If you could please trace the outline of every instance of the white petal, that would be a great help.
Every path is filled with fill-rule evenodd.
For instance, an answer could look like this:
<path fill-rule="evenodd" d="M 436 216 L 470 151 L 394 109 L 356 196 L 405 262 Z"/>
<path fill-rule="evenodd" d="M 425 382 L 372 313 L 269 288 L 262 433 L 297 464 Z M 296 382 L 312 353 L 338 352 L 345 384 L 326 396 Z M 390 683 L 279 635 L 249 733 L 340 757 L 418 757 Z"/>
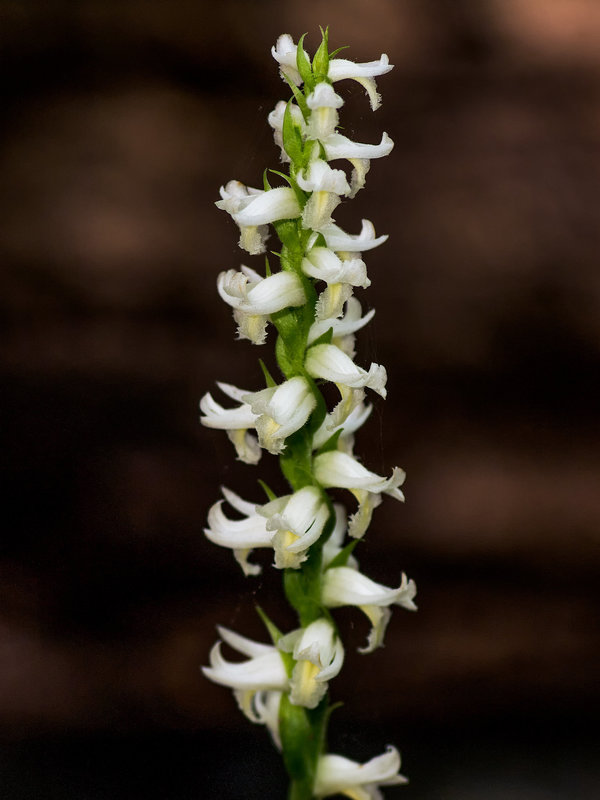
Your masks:
<path fill-rule="evenodd" d="M 337 109 L 342 107 L 344 103 L 343 99 L 338 95 L 329 83 L 324 81 L 316 84 L 315 89 L 307 96 L 307 106 L 312 110 L 322 107 L 327 107 Z"/>
<path fill-rule="evenodd" d="M 376 77 L 387 73 L 392 70 L 394 65 L 389 64 L 389 59 L 387 54 L 381 54 L 379 61 L 374 61 L 359 63 L 354 62 L 350 60 L 334 58 L 329 61 L 328 78 L 333 82 L 349 78 L 354 79 L 366 77 Z"/>
<path fill-rule="evenodd" d="M 366 266 L 360 258 L 341 260 L 331 249 L 324 247 L 312 247 L 302 261 L 301 266 L 302 270 L 305 274 L 318 280 L 322 280 L 329 284 L 343 283 L 367 288 L 370 284 L 366 271 Z"/>
<path fill-rule="evenodd" d="M 279 63 L 282 76 L 287 75 L 290 80 L 297 85 L 302 84 L 302 79 L 297 69 L 297 46 L 289 34 L 283 34 L 278 37 L 276 44 L 271 50 L 273 58 Z"/>
<path fill-rule="evenodd" d="M 341 134 L 335 133 L 328 137 L 323 143 L 328 160 L 334 160 L 339 158 L 350 159 L 370 159 L 387 156 L 393 148 L 393 142 L 385 131 L 379 144 L 374 145 L 354 142 Z"/>
<path fill-rule="evenodd" d="M 388 747 L 387 752 L 363 764 L 351 760 L 335 754 L 327 754 L 320 757 L 318 763 L 314 791 L 317 798 L 323 798 L 340 793 L 357 798 L 378 798 L 373 792 L 379 786 L 388 786 L 406 783 L 406 778 L 398 774 L 400 767 L 400 755 L 394 747 Z M 361 788 L 368 792 L 365 796 L 356 792 Z"/>
<path fill-rule="evenodd" d="M 217 683 L 235 689 L 253 690 L 272 689 L 285 690 L 289 684 L 285 668 L 279 652 L 273 647 L 271 651 L 253 657 L 246 661 L 238 663 L 228 662 L 221 654 L 221 642 L 217 642 L 212 649 L 209 657 L 211 666 L 201 668 L 205 676 Z"/>
<path fill-rule="evenodd" d="M 321 231 L 326 241 L 329 248 L 335 251 L 357 252 L 361 252 L 373 249 L 386 241 L 389 238 L 387 234 L 376 238 L 374 226 L 369 220 L 363 219 L 361 231 L 359 235 L 351 235 L 346 233 L 335 224 L 328 226 Z"/>

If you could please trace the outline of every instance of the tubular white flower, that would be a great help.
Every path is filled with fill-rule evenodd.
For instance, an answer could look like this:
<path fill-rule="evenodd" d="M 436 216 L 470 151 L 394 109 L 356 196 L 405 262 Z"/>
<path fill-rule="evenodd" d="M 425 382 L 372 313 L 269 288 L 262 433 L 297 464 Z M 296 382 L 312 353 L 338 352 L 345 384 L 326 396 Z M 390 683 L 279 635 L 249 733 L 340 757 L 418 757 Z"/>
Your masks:
<path fill-rule="evenodd" d="M 278 641 L 279 648 L 285 652 L 291 652 L 296 663 L 290 681 L 291 690 L 290 702 L 311 709 L 317 706 L 327 690 L 327 682 L 338 674 L 341 669 L 344 658 L 343 646 L 332 625 L 328 620 L 322 618 L 301 629 L 291 632 Z"/>
<path fill-rule="evenodd" d="M 403 501 L 404 496 L 398 487 L 403 484 L 406 474 L 399 466 L 393 469 L 391 477 L 387 479 L 368 470 L 349 454 L 336 450 L 317 455 L 313 461 L 315 478 L 325 488 L 339 487 L 349 489 L 357 499 L 359 505 L 357 512 L 351 517 L 348 534 L 355 539 L 363 536 L 370 522 L 373 510 L 381 503 L 381 494 L 385 493 L 398 500 Z"/>
<path fill-rule="evenodd" d="M 275 46 L 271 48 L 271 53 L 274 59 L 278 62 L 282 79 L 289 78 L 294 84 L 299 86 L 303 81 L 297 69 L 297 44 L 295 44 L 290 34 L 281 34 L 278 38 Z"/>
<path fill-rule="evenodd" d="M 307 301 L 300 278 L 294 273 L 287 271 L 277 273 L 264 278 L 248 267 L 242 266 L 241 271 L 231 270 L 219 274 L 217 282 L 218 292 L 222 299 L 234 309 L 234 317 L 238 325 L 238 337 L 248 339 L 255 344 L 263 344 L 266 337 L 266 325 L 270 314 L 280 311 L 285 308 L 303 305 Z"/>
<path fill-rule="evenodd" d="M 321 232 L 327 242 L 327 247 L 334 251 L 353 252 L 362 252 L 370 250 L 382 244 L 389 238 L 388 235 L 384 235 L 376 237 L 373 222 L 363 218 L 362 223 L 361 232 L 357 235 L 351 235 L 344 232 L 341 228 L 334 224 L 324 227 Z"/>
<path fill-rule="evenodd" d="M 309 345 L 331 328 L 333 329 L 333 337 L 332 342 L 352 358 L 349 351 L 353 349 L 354 333 L 364 327 L 374 317 L 375 309 L 370 310 L 363 318 L 361 305 L 357 298 L 350 296 L 346 302 L 346 314 L 340 319 L 319 319 L 310 326 L 308 337 Z"/>
<path fill-rule="evenodd" d="M 318 344 L 311 347 L 307 352 L 305 363 L 306 370 L 312 377 L 325 379 L 352 388 L 368 387 L 385 398 L 386 394 L 385 384 L 387 377 L 385 368 L 373 362 L 368 371 L 358 367 L 338 346 L 331 344 Z"/>
<path fill-rule="evenodd" d="M 413 600 L 416 594 L 416 586 L 413 580 L 409 581 L 403 572 L 400 586 L 396 590 L 377 583 L 355 569 L 346 566 L 330 568 L 324 572 L 321 587 L 321 600 L 326 607 L 337 607 L 349 605 L 357 606 L 366 614 L 372 624 L 367 646 L 358 650 L 363 653 L 368 653 L 382 645 L 386 627 L 391 615 L 389 609 L 389 605 L 399 605 L 408 610 L 417 610 Z"/>
<path fill-rule="evenodd" d="M 355 258 L 344 260 L 340 259 L 330 248 L 317 246 L 310 249 L 302 261 L 301 267 L 303 272 L 307 275 L 318 280 L 322 280 L 329 284 L 343 283 L 366 288 L 371 284 L 367 276 L 365 263 L 359 258 Z"/>
<path fill-rule="evenodd" d="M 204 415 L 200 417 L 200 421 L 204 426 L 215 429 L 225 430 L 236 449 L 238 459 L 249 464 L 256 464 L 260 460 L 261 451 L 256 438 L 247 431 L 255 426 L 258 416 L 253 413 L 249 405 L 243 401 L 238 407 L 231 409 L 225 409 L 215 401 L 210 393 L 206 393 L 200 400 L 200 409 Z M 230 398 L 239 401 L 248 394 L 246 391 L 225 383 L 217 382 L 217 386 Z"/>
<path fill-rule="evenodd" d="M 357 159 L 370 159 L 388 156 L 393 148 L 394 144 L 388 134 L 384 132 L 380 144 L 370 144 L 354 142 L 341 134 L 337 133 L 333 134 L 322 143 L 325 150 L 328 161 L 342 158 L 350 160 Z"/>
<path fill-rule="evenodd" d="M 307 98 L 307 104 L 312 113 L 311 113 L 308 125 L 308 134 L 311 139 L 322 140 L 333 134 L 338 123 L 339 116 L 337 111 L 344 103 L 341 97 L 336 94 L 332 86 L 326 82 L 319 82 Z"/>
<path fill-rule="evenodd" d="M 388 54 L 382 54 L 379 61 L 357 63 L 344 59 L 333 59 L 329 62 L 328 77 L 332 82 L 348 78 L 356 80 L 365 88 L 373 111 L 377 110 L 381 104 L 381 97 L 377 92 L 374 77 L 385 74 L 394 68 L 389 63 Z"/>
<path fill-rule="evenodd" d="M 222 486 L 222 493 L 229 504 L 236 510 L 245 515 L 243 519 L 233 520 L 227 517 L 222 510 L 223 500 L 217 502 L 210 509 L 208 515 L 208 527 L 204 529 L 204 533 L 210 541 L 220 546 L 232 549 L 234 556 L 242 568 L 245 575 L 255 575 L 261 573 L 261 566 L 248 562 L 248 558 L 253 549 L 271 547 L 273 534 L 266 526 L 266 521 L 256 510 L 256 505 L 243 500 L 237 495 L 226 488 Z"/>
<path fill-rule="evenodd" d="M 317 766 L 314 790 L 316 798 L 324 798 L 332 795 L 341 794 L 356 800 L 384 800 L 378 787 L 398 785 L 407 783 L 407 779 L 399 773 L 401 763 L 399 752 L 393 746 L 388 746 L 386 753 L 376 757 L 367 762 L 362 764 L 335 754 L 328 754 L 320 756 Z"/>
<path fill-rule="evenodd" d="M 260 445 L 273 454 L 280 454 L 285 447 L 285 439 L 303 426 L 316 406 L 316 400 L 308 381 L 301 376 L 297 376 L 276 387 L 267 388 L 254 393 L 246 393 L 243 398 L 255 416 L 255 426 L 258 434 Z"/>
<path fill-rule="evenodd" d="M 228 212 L 240 228 L 240 246 L 253 255 L 264 252 L 266 240 L 268 236 L 268 224 L 282 219 L 297 218 L 302 213 L 295 194 L 291 187 L 280 187 L 266 191 L 250 188 L 237 181 L 229 181 L 226 186 L 220 188 L 221 200 L 216 202 L 217 207 Z"/>
<path fill-rule="evenodd" d="M 284 496 L 257 508 L 257 512 L 265 519 L 265 527 L 272 537 L 271 542 L 275 552 L 275 566 L 280 569 L 289 568 L 298 568 L 307 559 L 309 547 L 319 539 L 329 518 L 329 509 L 321 491 L 313 486 L 307 486 L 290 495 Z"/>
<path fill-rule="evenodd" d="M 239 652 L 249 657 L 246 661 L 235 663 L 227 661 L 221 654 L 221 642 L 216 642 L 209 655 L 210 667 L 202 667 L 203 674 L 216 683 L 237 690 L 252 692 L 263 690 L 274 690 L 283 691 L 287 690 L 289 682 L 284 664 L 279 650 L 273 646 L 255 642 L 221 626 L 217 629 L 223 641 Z"/>

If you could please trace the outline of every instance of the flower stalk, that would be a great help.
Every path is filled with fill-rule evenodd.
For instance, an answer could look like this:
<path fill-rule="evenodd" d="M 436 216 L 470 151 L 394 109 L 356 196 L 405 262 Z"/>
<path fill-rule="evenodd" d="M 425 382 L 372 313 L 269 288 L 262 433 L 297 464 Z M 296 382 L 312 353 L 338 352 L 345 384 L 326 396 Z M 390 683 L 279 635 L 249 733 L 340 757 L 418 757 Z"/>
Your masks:
<path fill-rule="evenodd" d="M 271 52 L 293 97 L 278 104 L 268 117 L 287 172 L 269 171 L 284 183 L 274 188 L 266 171 L 261 190 L 231 180 L 222 188 L 217 206 L 229 214 L 240 229 L 239 245 L 250 255 L 264 254 L 272 229 L 280 241 L 277 272 L 267 263 L 265 276 L 247 266 L 222 272 L 217 279 L 218 294 L 232 309 L 239 337 L 264 346 L 270 325 L 275 329 L 274 353 L 282 379 L 277 383 L 261 360 L 266 387 L 250 391 L 220 382 L 218 387 L 237 406 L 224 408 L 207 392 L 200 402 L 203 425 L 226 431 L 241 461 L 255 466 L 265 451 L 275 454 L 292 493 L 276 496 L 267 488 L 268 502 L 252 503 L 223 487 L 224 498 L 210 509 L 205 535 L 215 544 L 229 548 L 247 576 L 259 574 L 261 565 L 249 560 L 254 548 L 273 549 L 274 567 L 282 571 L 284 594 L 298 616 L 298 627 L 285 634 L 259 609 L 272 643 L 255 642 L 222 627 L 219 631 L 222 641 L 247 659 L 230 663 L 222 653 L 220 641 L 212 648 L 205 677 L 232 689 L 242 712 L 253 722 L 266 726 L 282 755 L 290 779 L 289 800 L 309 800 L 340 794 L 361 800 L 382 798 L 378 787 L 402 783 L 399 754 L 394 748 L 362 765 L 326 751 L 326 729 L 331 710 L 327 685 L 341 671 L 346 651 L 330 610 L 345 605 L 357 606 L 368 618 L 372 627 L 364 654 L 382 645 L 393 604 L 414 611 L 415 584 L 403 574 L 398 588 L 383 587 L 360 572 L 352 550 L 364 535 L 383 493 L 401 501 L 404 472 L 396 467 L 389 478 L 370 472 L 353 454 L 354 432 L 368 420 L 372 406 L 364 400 L 368 391 L 386 398 L 386 369 L 375 362 L 365 369 L 354 362 L 354 335 L 372 319 L 373 311 L 363 316 L 355 291 L 371 285 L 362 253 L 382 244 L 388 236 L 377 236 L 370 220 L 363 220 L 360 234 L 348 234 L 336 225 L 332 215 L 343 198 L 352 198 L 364 186 L 371 159 L 387 156 L 394 144 L 385 132 L 379 144 L 355 143 L 337 131 L 343 99 L 337 92 L 336 82 L 353 78 L 365 88 L 373 111 L 382 103 L 374 79 L 392 69 L 386 54 L 376 61 L 358 64 L 329 53 L 328 32 L 322 30 L 321 42 L 311 61 L 304 47 L 304 35 L 296 44 L 290 35 L 281 35 Z M 327 494 L 330 488 L 347 488 L 358 503 L 350 513 Z M 331 409 L 321 388 L 329 383 L 336 385 L 340 400 Z M 231 519 L 222 508 L 225 501 L 244 518 Z"/>

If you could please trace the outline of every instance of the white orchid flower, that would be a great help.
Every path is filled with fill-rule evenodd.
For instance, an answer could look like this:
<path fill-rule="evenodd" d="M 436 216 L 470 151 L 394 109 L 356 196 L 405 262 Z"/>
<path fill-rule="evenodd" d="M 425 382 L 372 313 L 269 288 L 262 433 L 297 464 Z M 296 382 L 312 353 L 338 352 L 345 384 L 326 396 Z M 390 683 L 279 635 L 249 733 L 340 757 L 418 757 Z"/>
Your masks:
<path fill-rule="evenodd" d="M 296 179 L 301 189 L 312 193 L 305 206 L 302 213 L 302 223 L 304 228 L 319 231 L 323 227 L 332 223 L 331 214 L 340 202 L 340 196 L 348 195 L 351 190 L 343 170 L 331 168 L 327 161 L 319 158 L 311 161 L 306 169 L 299 172 Z"/>
<path fill-rule="evenodd" d="M 359 504 L 357 512 L 350 518 L 349 535 L 355 538 L 362 538 L 370 522 L 373 510 L 381 503 L 381 494 L 384 493 L 400 501 L 404 501 L 404 495 L 398 487 L 402 485 L 406 476 L 401 468 L 395 467 L 390 478 L 380 476 L 368 470 L 348 453 L 337 450 L 317 455 L 314 460 L 314 475 L 323 488 L 348 488 L 356 498 Z"/>
<path fill-rule="evenodd" d="M 290 159 L 283 145 L 283 122 L 288 104 L 284 101 L 279 101 L 268 116 L 268 123 L 273 129 L 274 140 L 276 144 L 281 150 L 281 161 L 285 163 L 289 163 Z M 299 128 L 303 137 L 307 135 L 307 127 L 301 109 L 294 103 L 289 103 L 290 112 L 294 125 Z"/>
<path fill-rule="evenodd" d="M 311 112 L 308 128 L 308 135 L 311 139 L 322 140 L 333 134 L 338 123 L 339 116 L 337 111 L 344 103 L 343 99 L 336 94 L 331 84 L 324 82 L 319 82 L 307 98 L 307 105 Z"/>
<path fill-rule="evenodd" d="M 228 212 L 239 226 L 241 235 L 239 245 L 253 255 L 264 252 L 266 239 L 268 234 L 267 224 L 283 219 L 290 219 L 300 217 L 301 210 L 294 191 L 289 187 L 280 187 L 264 191 L 247 187 L 237 181 L 229 181 L 226 186 L 220 188 L 221 200 L 216 202 L 217 207 Z"/>
<path fill-rule="evenodd" d="M 359 388 L 368 387 L 385 398 L 386 394 L 385 386 L 387 378 L 385 367 L 375 363 L 371 364 L 368 371 L 357 366 L 350 357 L 334 344 L 317 344 L 308 349 L 305 361 L 305 367 L 308 373 L 314 378 L 321 378 L 349 388 Z"/>
<path fill-rule="evenodd" d="M 202 667 L 203 674 L 215 683 L 232 688 L 235 692 L 238 704 L 249 712 L 254 694 L 260 691 L 286 691 L 289 687 L 289 680 L 280 651 L 274 646 L 256 642 L 223 627 L 218 627 L 218 631 L 223 641 L 243 655 L 248 656 L 248 660 L 241 662 L 229 662 L 222 656 L 220 640 L 212 647 L 209 658 L 211 667 Z"/>
<path fill-rule="evenodd" d="M 218 501 L 210 509 L 208 515 L 208 527 L 203 530 L 208 539 L 217 545 L 232 549 L 234 556 L 242 568 L 245 575 L 255 575 L 261 573 L 261 567 L 248 561 L 251 551 L 256 548 L 271 548 L 273 533 L 267 529 L 265 519 L 257 511 L 257 505 L 244 500 L 227 488 L 222 487 L 222 492 L 226 500 L 232 508 L 244 515 L 243 519 L 229 519 L 222 510 L 223 500 Z"/>
<path fill-rule="evenodd" d="M 366 288 L 371 284 L 367 276 L 365 263 L 359 258 L 352 258 L 343 260 L 330 249 L 326 247 L 315 246 L 311 248 L 303 259 L 301 265 L 302 271 L 307 275 L 318 280 L 322 280 L 329 284 L 336 284 L 343 283 Z"/>
<path fill-rule="evenodd" d="M 339 226 L 332 224 L 323 228 L 321 232 L 325 239 L 328 248 L 337 252 L 362 252 L 370 250 L 382 244 L 389 238 L 388 235 L 376 236 L 373 222 L 363 218 L 362 223 L 361 232 L 357 235 L 350 235 L 343 231 Z"/>
<path fill-rule="evenodd" d="M 382 54 L 378 61 L 358 63 L 344 59 L 332 59 L 329 63 L 328 78 L 333 82 L 349 78 L 357 81 L 365 88 L 373 111 L 377 110 L 381 105 L 381 98 L 377 91 L 374 77 L 385 74 L 393 69 L 393 65 L 389 64 L 388 54 Z"/>
<path fill-rule="evenodd" d="M 322 142 L 328 161 L 339 159 L 346 159 L 350 160 L 359 159 L 370 159 L 388 156 L 393 148 L 394 144 L 388 134 L 384 132 L 380 144 L 370 144 L 355 142 L 339 133 L 334 133 Z"/>
<path fill-rule="evenodd" d="M 363 653 L 368 653 L 382 645 L 385 631 L 391 615 L 389 605 L 399 605 L 408 610 L 417 610 L 413 600 L 416 594 L 416 586 L 413 580 L 408 580 L 406 575 L 402 573 L 401 585 L 395 589 L 375 582 L 352 567 L 332 567 L 324 572 L 321 587 L 321 598 L 324 605 L 330 608 L 351 605 L 356 606 L 364 612 L 372 624 L 367 646 L 358 650 Z"/>
<path fill-rule="evenodd" d="M 278 38 L 275 46 L 271 48 L 271 53 L 273 57 L 278 63 L 280 67 L 280 73 L 283 80 L 287 78 L 298 86 L 302 83 L 302 79 L 297 69 L 297 44 L 295 44 L 291 35 L 287 34 L 282 34 Z M 305 53 L 307 60 L 308 58 L 306 51 Z"/>
<path fill-rule="evenodd" d="M 238 326 L 238 337 L 248 339 L 255 344 L 263 344 L 266 337 L 266 325 L 270 314 L 280 311 L 288 307 L 297 307 L 307 302 L 300 278 L 293 272 L 283 271 L 264 278 L 248 267 L 242 266 L 241 271 L 231 270 L 220 273 L 217 280 L 218 293 L 224 301 L 234 309 L 234 317 Z"/>
<path fill-rule="evenodd" d="M 255 416 L 255 423 L 260 445 L 273 454 L 280 454 L 285 449 L 285 439 L 303 426 L 316 406 L 316 400 L 308 381 L 303 376 L 297 376 L 276 387 L 271 387 L 252 393 L 245 394 L 243 399 Z"/>
<path fill-rule="evenodd" d="M 375 313 L 374 308 L 362 317 L 362 306 L 356 297 L 349 297 L 346 302 L 346 313 L 342 318 L 328 319 L 317 319 L 309 328 L 308 341 L 309 345 L 331 328 L 333 332 L 332 343 L 338 347 L 350 358 L 354 358 L 354 334 L 366 325 L 373 317 Z M 321 300 L 320 296 L 316 304 L 318 309 Z M 321 306 L 325 305 L 324 301 Z"/>
<path fill-rule="evenodd" d="M 399 751 L 390 745 L 386 752 L 362 764 L 335 754 L 321 755 L 318 760 L 314 790 L 315 795 L 318 799 L 340 794 L 355 800 L 384 800 L 378 787 L 399 785 L 407 783 L 407 779 L 399 773 L 401 763 Z"/>
<path fill-rule="evenodd" d="M 296 663 L 290 680 L 291 691 L 290 702 L 311 709 L 316 707 L 326 692 L 328 681 L 337 675 L 341 669 L 344 658 L 344 648 L 331 623 L 323 617 L 304 628 L 295 630 L 280 639 L 278 643 L 280 649 L 285 652 L 291 652 Z"/>
<path fill-rule="evenodd" d="M 257 439 L 248 430 L 255 427 L 258 416 L 243 399 L 249 392 L 226 383 L 217 382 L 217 385 L 222 392 L 235 401 L 241 401 L 240 405 L 232 409 L 226 409 L 216 402 L 210 393 L 206 393 L 200 400 L 200 409 L 204 415 L 200 417 L 200 421 L 204 426 L 215 429 L 225 430 L 230 440 L 234 445 L 239 460 L 249 464 L 256 464 L 260 460 L 261 452 Z"/>
<path fill-rule="evenodd" d="M 290 495 L 278 498 L 256 509 L 263 518 L 266 530 L 270 532 L 272 545 L 275 552 L 275 566 L 280 569 L 297 568 L 307 559 L 309 547 L 319 539 L 329 518 L 329 509 L 321 491 L 317 487 L 307 486 Z"/>

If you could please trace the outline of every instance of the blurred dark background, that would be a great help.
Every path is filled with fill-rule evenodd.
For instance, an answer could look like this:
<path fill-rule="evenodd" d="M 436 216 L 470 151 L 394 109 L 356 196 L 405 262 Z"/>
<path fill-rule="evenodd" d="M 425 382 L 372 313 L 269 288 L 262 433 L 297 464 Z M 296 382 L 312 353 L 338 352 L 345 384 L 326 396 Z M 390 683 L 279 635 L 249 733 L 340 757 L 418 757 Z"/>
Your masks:
<path fill-rule="evenodd" d="M 387 51 L 396 69 L 379 82 L 384 107 L 372 116 L 360 86 L 339 84 L 347 102 L 342 121 L 351 136 L 373 143 L 387 129 L 397 145 L 385 162 L 373 162 L 366 189 L 336 217 L 354 233 L 364 215 L 392 239 L 366 258 L 373 286 L 359 297 L 378 314 L 359 344 L 359 362 L 375 359 L 388 367 L 389 392 L 356 446 L 371 469 L 407 468 L 406 506 L 385 502 L 358 553 L 364 571 L 391 585 L 403 569 L 419 584 L 419 614 L 395 611 L 384 649 L 366 658 L 354 653 L 368 631 L 361 614 L 343 610 L 338 617 L 350 644 L 345 670 L 333 686 L 333 698 L 346 702 L 331 721 L 331 749 L 355 758 L 371 758 L 390 741 L 400 746 L 411 785 L 388 794 L 415 800 L 589 800 L 598 796 L 596 733 L 600 694 L 597 630 L 600 503 L 598 368 L 600 361 L 600 7 L 595 0 L 382 0 L 302 3 L 270 2 L 1 1 L 0 6 L 2 125 L 0 220 L 2 331 L 0 348 L 4 504 L 0 572 L 0 795 L 6 799 L 283 798 L 286 778 L 265 732 L 242 719 L 229 693 L 199 675 L 220 622 L 254 637 L 264 636 L 250 602 L 256 598 L 283 628 L 294 624 L 281 600 L 278 574 L 245 580 L 230 554 L 207 543 L 201 532 L 222 483 L 260 502 L 257 476 L 285 490 L 268 455 L 258 469 L 235 463 L 227 437 L 198 426 L 197 399 L 220 379 L 258 390 L 257 347 L 234 341 L 234 321 L 216 295 L 215 275 L 244 261 L 233 222 L 213 206 L 220 185 L 232 177 L 259 186 L 264 166 L 279 167 L 266 114 L 287 92 L 268 51 L 280 32 L 309 33 L 308 50 L 318 46 L 318 24 L 330 24 L 332 47 L 350 44 L 349 58 L 368 61 Z"/>

